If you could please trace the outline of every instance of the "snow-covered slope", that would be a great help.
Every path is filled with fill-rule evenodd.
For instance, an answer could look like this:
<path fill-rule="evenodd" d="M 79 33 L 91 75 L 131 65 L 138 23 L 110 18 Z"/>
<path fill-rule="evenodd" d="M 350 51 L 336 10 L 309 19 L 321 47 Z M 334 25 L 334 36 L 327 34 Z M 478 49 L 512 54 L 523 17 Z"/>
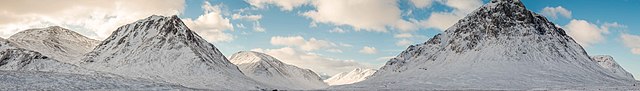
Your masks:
<path fill-rule="evenodd" d="M 366 79 L 370 76 L 376 72 L 376 70 L 372 69 L 363 69 L 357 68 L 350 72 L 342 72 L 333 76 L 330 78 L 325 80 L 326 83 L 330 85 L 337 85 L 350 84 L 362 81 Z"/>
<path fill-rule="evenodd" d="M 630 79 L 634 79 L 633 75 L 625 70 L 614 60 L 612 56 L 606 55 L 596 55 L 591 57 L 595 63 L 596 62 L 602 67 L 605 69 L 614 73 L 617 75 L 624 77 L 626 77 Z"/>
<path fill-rule="evenodd" d="M 117 77 L 110 77 L 87 75 L 72 74 L 62 73 L 46 72 L 24 71 L 0 71 L 0 91 L 22 91 L 45 90 L 57 90 L 68 91 L 91 90 L 155 90 L 197 90 L 173 84 L 155 82 L 142 79 L 136 79 Z"/>
<path fill-rule="evenodd" d="M 354 84 L 331 87 L 331 89 L 422 89 L 445 89 L 454 90 L 477 89 L 494 90 L 498 89 L 509 90 L 516 90 L 542 88 L 595 86 L 632 86 L 633 79 L 624 78 L 602 68 L 589 57 L 582 47 L 578 44 L 561 29 L 542 16 L 530 11 L 518 0 L 492 0 L 487 4 L 474 11 L 443 32 L 424 43 L 411 46 L 394 58 L 387 62 L 384 66 L 368 79 Z"/>
<path fill-rule="evenodd" d="M 301 68 L 291 65 L 283 63 L 279 60 L 267 54 L 250 51 L 242 51 L 232 55 L 230 58 L 231 62 L 237 65 L 244 74 L 258 81 L 278 87 L 278 89 L 291 89 L 296 90 L 319 89 L 327 87 L 329 86 L 322 81 L 320 77 L 314 72 L 308 69 Z"/>
<path fill-rule="evenodd" d="M 7 39 L 11 41 L 18 47 L 30 50 L 36 51 L 52 58 L 63 62 L 75 64 L 80 61 L 77 60 L 82 57 L 82 55 L 89 52 L 94 47 L 100 42 L 86 37 L 80 34 L 70 30 L 57 26 L 51 26 L 51 27 L 31 29 L 26 30 L 16 33 Z"/>
<path fill-rule="evenodd" d="M 318 76 L 322 79 L 320 80 L 325 80 L 331 78 L 331 76 L 325 73 L 319 73 Z"/>
<path fill-rule="evenodd" d="M 61 62 L 54 59 L 52 59 L 46 56 L 44 56 L 37 52 L 24 49 L 6 49 L 4 50 L 0 50 L 0 70 L 8 70 L 29 71 L 33 71 L 56 72 L 68 73 L 83 74 L 92 74 L 95 72 L 70 64 Z"/>
<path fill-rule="evenodd" d="M 160 80 L 180 84 L 188 87 L 212 89 L 221 90 L 225 89 L 242 90 L 264 88 L 264 86 L 242 74 L 238 67 L 228 61 L 225 57 L 214 45 L 209 43 L 185 26 L 183 22 L 176 16 L 167 17 L 154 15 L 120 27 L 89 53 L 87 53 L 80 64 L 82 66 L 93 70 L 109 72 L 125 76 L 146 78 L 156 80 Z"/>
<path fill-rule="evenodd" d="M 66 73 L 83 74 L 100 74 L 97 72 L 88 70 L 78 66 L 67 63 L 62 62 L 43 55 L 38 52 L 33 51 L 25 49 L 15 47 L 13 43 L 7 40 L 0 38 L 0 70 L 28 71 L 33 71 L 56 72 Z"/>
<path fill-rule="evenodd" d="M 8 40 L 5 39 L 0 37 L 0 50 L 11 49 L 16 49 L 15 46 L 15 44 L 14 44 Z"/>
<path fill-rule="evenodd" d="M 7 40 L 0 38 L 0 90 L 3 91 L 10 90 L 8 91 L 21 90 L 195 90 L 178 85 L 170 84 L 163 82 L 140 79 L 124 78 L 120 76 L 108 73 L 93 71 L 71 64 L 62 62 L 47 56 L 43 55 L 38 52 L 16 47 L 13 43 Z"/>

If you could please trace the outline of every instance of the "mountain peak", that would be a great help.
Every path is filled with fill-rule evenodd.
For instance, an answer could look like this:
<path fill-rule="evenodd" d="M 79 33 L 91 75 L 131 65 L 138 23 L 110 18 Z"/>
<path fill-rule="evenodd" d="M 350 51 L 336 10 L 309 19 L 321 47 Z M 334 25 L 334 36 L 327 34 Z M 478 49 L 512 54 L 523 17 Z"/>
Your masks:
<path fill-rule="evenodd" d="M 53 29 L 66 29 L 60 26 L 50 26 L 46 28 Z"/>
<path fill-rule="evenodd" d="M 357 68 L 355 69 L 351 72 L 356 72 L 360 73 L 365 72 L 371 72 L 369 71 L 375 72 L 375 69 L 369 69 L 361 68 Z"/>
<path fill-rule="evenodd" d="M 176 83 L 190 87 L 200 88 L 221 89 L 252 89 L 267 86 L 252 80 L 243 75 L 236 65 L 232 64 L 214 45 L 208 42 L 191 30 L 176 16 L 167 17 L 163 16 L 154 15 L 120 27 L 116 30 L 98 46 L 84 56 L 80 65 L 87 68 L 127 76 L 139 77 Z"/>
<path fill-rule="evenodd" d="M 74 59 L 80 58 L 83 54 L 88 52 L 100 42 L 97 40 L 91 39 L 76 32 L 59 26 L 48 26 L 50 27 L 29 29 L 17 33 L 8 38 L 18 47 L 22 48 L 36 51 L 60 61 L 68 63 L 75 63 Z"/>
<path fill-rule="evenodd" d="M 39 37 L 37 36 L 33 36 L 36 35 L 44 35 L 48 36 L 65 35 L 78 36 L 82 36 L 82 35 L 78 33 L 62 27 L 60 26 L 48 26 L 50 27 L 40 28 L 28 29 L 17 33 L 11 36 L 12 37 Z"/>
<path fill-rule="evenodd" d="M 240 51 L 233 55 L 232 58 L 234 58 L 234 56 L 239 56 L 250 57 L 254 59 L 252 60 L 245 60 L 231 61 L 232 63 L 237 64 L 251 63 L 264 62 L 273 62 L 275 58 L 272 57 L 266 54 L 258 52 L 252 51 Z"/>
<path fill-rule="evenodd" d="M 327 86 L 316 73 L 308 69 L 300 68 L 296 66 L 292 65 L 286 64 L 275 58 L 269 55 L 263 53 L 251 51 L 241 51 L 234 54 L 230 57 L 230 61 L 234 64 L 236 64 L 241 71 L 246 75 L 256 80 L 264 83 L 268 83 L 278 87 L 278 89 L 290 89 L 299 90 L 314 89 L 323 88 Z"/>
<path fill-rule="evenodd" d="M 518 9 L 525 8 L 524 4 L 520 1 L 522 0 L 491 0 L 491 2 L 487 4 L 487 6 L 492 7 L 496 7 L 500 6 L 505 7 L 510 7 L 512 9 Z"/>
<path fill-rule="evenodd" d="M 34 30 L 38 30 L 46 32 L 49 32 L 47 33 L 53 35 L 58 34 L 69 33 L 75 35 L 82 35 L 80 34 L 75 32 L 63 27 L 59 26 L 48 26 L 50 27 L 35 29 L 31 29 Z"/>
<path fill-rule="evenodd" d="M 631 79 L 634 79 L 633 75 L 625 70 L 616 62 L 612 56 L 608 55 L 594 55 L 596 56 L 591 56 L 594 62 L 598 63 L 600 66 L 609 71 L 612 72 L 617 75 L 620 76 Z"/>
<path fill-rule="evenodd" d="M 371 77 L 364 81 L 349 85 L 337 86 L 333 88 L 366 88 L 403 89 L 407 88 L 438 89 L 446 88 L 503 89 L 523 88 L 527 89 L 554 86 L 574 86 L 579 83 L 584 86 L 595 86 L 604 84 L 611 85 L 627 84 L 633 81 L 619 76 L 612 76 L 614 72 L 607 72 L 590 58 L 581 46 L 577 43 L 560 28 L 542 16 L 530 11 L 518 0 L 493 0 L 463 18 L 440 34 L 436 35 L 428 41 L 417 45 L 411 46 L 394 58 L 390 60 Z M 512 82 L 516 80 L 523 82 L 515 84 L 506 82 Z"/>
<path fill-rule="evenodd" d="M 330 85 L 338 85 L 349 84 L 359 82 L 365 80 L 370 76 L 376 72 L 377 71 L 373 69 L 369 69 L 357 68 L 349 72 L 342 72 L 333 76 L 330 78 L 324 81 Z"/>
<path fill-rule="evenodd" d="M 569 41 L 573 41 L 565 32 L 564 30 L 558 27 L 553 23 L 549 21 L 544 17 L 528 10 L 524 6 L 519 0 L 496 0 L 483 6 L 469 14 L 465 17 L 449 28 L 441 35 L 437 35 L 428 42 L 431 43 L 439 43 L 443 46 L 454 46 L 450 49 L 456 50 L 458 52 L 465 51 L 462 49 L 472 49 L 472 47 L 476 47 L 478 43 L 494 40 L 514 40 L 514 38 L 534 38 L 534 40 L 526 39 L 529 41 L 542 41 L 546 38 L 560 37 L 565 38 Z M 458 44 L 456 45 L 448 45 L 450 44 Z"/>
<path fill-rule="evenodd" d="M 522 0 L 491 0 L 492 5 L 493 4 L 498 3 L 504 3 L 513 4 L 521 6 L 525 7 L 524 6 L 521 1 Z"/>
<path fill-rule="evenodd" d="M 272 68 L 276 68 L 284 66 L 289 66 L 289 65 L 284 63 L 277 59 L 269 55 L 263 53 L 251 51 L 241 51 L 234 54 L 230 57 L 231 63 L 238 65 L 246 65 L 257 66 L 265 69 Z"/>
<path fill-rule="evenodd" d="M 145 21 L 155 20 L 153 21 L 161 20 L 169 20 L 167 21 L 176 20 L 180 20 L 180 18 L 176 15 L 167 16 L 157 15 L 152 15 L 144 19 L 139 20 L 138 22 Z"/>
<path fill-rule="evenodd" d="M 203 42 L 201 37 L 196 33 L 190 30 L 177 15 L 167 16 L 153 15 L 143 19 L 139 20 L 133 23 L 129 24 L 123 26 L 118 28 L 117 30 L 123 30 L 121 31 L 113 31 L 115 32 L 111 34 L 113 35 L 121 35 L 130 33 L 134 33 L 134 36 L 136 33 L 140 33 L 149 34 L 145 36 L 154 36 L 160 38 L 167 39 L 170 37 L 181 37 L 186 39 L 190 42 Z M 119 37 L 117 36 L 110 36 L 113 37 Z M 208 44 L 208 42 L 206 43 L 202 43 L 204 44 Z M 126 37 L 128 36 L 123 36 Z"/>

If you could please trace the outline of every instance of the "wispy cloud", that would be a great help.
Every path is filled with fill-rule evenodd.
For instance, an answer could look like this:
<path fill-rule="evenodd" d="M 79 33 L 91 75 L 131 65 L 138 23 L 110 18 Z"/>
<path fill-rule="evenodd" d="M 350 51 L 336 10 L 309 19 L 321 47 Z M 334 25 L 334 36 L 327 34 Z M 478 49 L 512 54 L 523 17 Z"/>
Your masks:
<path fill-rule="evenodd" d="M 541 14 L 546 15 L 544 16 L 550 17 L 554 19 L 557 19 L 559 15 L 560 16 L 567 18 L 571 18 L 572 16 L 572 12 L 566 9 L 561 6 L 557 6 L 559 7 L 547 7 L 543 8 L 543 11 L 542 9 Z"/>

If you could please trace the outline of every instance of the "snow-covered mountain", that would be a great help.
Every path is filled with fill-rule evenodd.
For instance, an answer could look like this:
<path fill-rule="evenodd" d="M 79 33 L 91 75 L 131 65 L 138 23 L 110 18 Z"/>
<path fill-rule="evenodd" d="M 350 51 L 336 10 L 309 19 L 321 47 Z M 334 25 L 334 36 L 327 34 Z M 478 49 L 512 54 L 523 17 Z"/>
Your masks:
<path fill-rule="evenodd" d="M 101 43 L 90 52 L 85 55 L 80 65 L 89 69 L 113 73 L 125 76 L 145 78 L 170 82 L 180 84 L 187 87 L 213 89 L 220 90 L 226 89 L 233 90 L 239 90 L 258 89 L 267 87 L 242 74 L 238 67 L 228 61 L 225 57 L 214 45 L 209 43 L 192 31 L 175 15 L 168 17 L 154 15 L 120 27 Z"/>
<path fill-rule="evenodd" d="M 632 74 L 623 69 L 613 58 L 612 56 L 606 55 L 596 55 L 591 57 L 595 63 L 596 62 L 602 67 L 605 69 L 614 73 L 617 75 L 631 79 L 635 79 Z"/>
<path fill-rule="evenodd" d="M 67 73 L 82 74 L 100 74 L 94 71 L 88 70 L 78 66 L 67 63 L 62 62 L 43 55 L 37 52 L 30 50 L 15 47 L 15 44 L 7 40 L 0 38 L 0 70 L 17 71 L 32 71 L 55 72 Z"/>
<path fill-rule="evenodd" d="M 440 34 L 436 35 L 431 39 L 424 43 L 410 46 L 396 57 L 387 62 L 384 66 L 368 79 L 354 84 L 334 86 L 330 89 L 398 89 L 402 90 L 413 89 L 437 89 L 460 90 L 478 89 L 491 90 L 515 90 L 548 88 L 594 86 L 630 86 L 634 80 L 618 76 L 594 63 L 579 44 L 566 34 L 564 30 L 552 23 L 542 16 L 526 9 L 521 0 L 493 0 L 477 9 Z"/>
<path fill-rule="evenodd" d="M 68 63 L 62 62 L 34 51 L 17 47 L 10 41 L 0 38 L 0 88 L 1 91 L 10 90 L 194 90 L 196 89 L 187 88 L 182 86 L 159 81 L 153 81 L 142 79 L 124 78 L 120 76 L 108 73 L 93 71 Z"/>
<path fill-rule="evenodd" d="M 0 71 L 0 90 L 5 91 L 22 91 L 45 90 L 62 90 L 67 91 L 90 90 L 154 90 L 152 91 L 161 90 L 197 90 L 174 84 L 151 81 L 143 79 L 137 79 L 118 77 L 113 77 L 97 76 L 89 75 L 71 74 L 65 73 L 47 72 L 25 71 Z"/>
<path fill-rule="evenodd" d="M 339 85 L 350 84 L 362 81 L 366 79 L 370 76 L 376 72 L 376 70 L 372 69 L 365 69 L 357 68 L 352 71 L 348 72 L 342 72 L 335 75 L 330 78 L 325 80 L 326 83 L 330 85 Z"/>
<path fill-rule="evenodd" d="M 242 51 L 231 55 L 230 59 L 232 63 L 237 65 L 244 74 L 260 82 L 266 83 L 271 85 L 276 86 L 280 89 L 306 90 L 311 89 L 319 89 L 324 88 L 329 86 L 322 81 L 320 77 L 314 72 L 308 69 L 301 68 L 291 65 L 283 63 L 279 60 L 269 55 L 262 53 L 250 51 Z"/>
<path fill-rule="evenodd" d="M 81 58 L 83 54 L 87 53 L 100 42 L 86 37 L 76 32 L 57 26 L 51 26 L 51 27 L 31 29 L 26 30 L 16 33 L 7 39 L 12 42 L 18 47 L 30 50 L 36 51 L 52 58 L 63 62 L 70 63 L 74 64 L 78 62 L 79 58 Z"/>

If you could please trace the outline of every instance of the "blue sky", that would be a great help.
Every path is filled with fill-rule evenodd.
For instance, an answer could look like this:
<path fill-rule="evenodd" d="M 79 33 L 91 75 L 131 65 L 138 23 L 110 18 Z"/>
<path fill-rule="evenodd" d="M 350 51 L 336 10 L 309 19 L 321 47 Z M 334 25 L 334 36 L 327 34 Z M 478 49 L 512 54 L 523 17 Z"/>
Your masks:
<path fill-rule="evenodd" d="M 54 25 L 66 27 L 89 37 L 100 40 L 108 37 L 113 30 L 122 25 L 153 15 L 178 15 L 190 28 L 215 45 L 227 56 L 239 51 L 257 51 L 269 54 L 286 63 L 313 70 L 321 74 L 331 75 L 352 70 L 356 68 L 369 68 L 376 69 L 380 67 L 390 58 L 395 56 L 405 49 L 408 45 L 422 43 L 442 31 L 473 10 L 490 1 L 487 0 L 148 0 L 134 0 L 92 1 L 88 0 L 72 1 L 39 1 L 21 0 L 0 3 L 0 30 L 0 35 L 4 38 L 24 29 L 50 26 Z M 640 6 L 640 0 L 610 0 L 606 1 L 596 0 L 525 0 L 523 2 L 529 10 L 544 15 L 550 20 L 567 31 L 569 35 L 581 44 L 590 55 L 612 55 L 618 63 L 635 76 L 640 78 L 640 26 Z"/>
<path fill-rule="evenodd" d="M 345 43 L 353 46 L 338 48 L 343 52 L 339 53 L 318 50 L 309 52 L 320 54 L 325 57 L 348 60 L 353 60 L 364 63 L 372 64 L 378 67 L 385 63 L 387 60 L 382 58 L 395 56 L 407 47 L 407 45 L 400 46 L 395 43 L 402 39 L 394 38 L 395 34 L 402 33 L 396 29 L 387 27 L 388 31 L 384 32 L 365 31 L 363 30 L 357 31 L 351 26 L 326 23 L 321 23 L 314 27 L 312 26 L 313 20 L 301 14 L 316 8 L 312 5 L 304 5 L 294 8 L 289 11 L 283 10 L 276 4 L 267 5 L 266 7 L 258 9 L 247 1 L 237 0 L 214 0 L 206 1 L 193 0 L 185 2 L 187 5 L 185 11 L 181 17 L 190 17 L 194 18 L 202 14 L 202 10 L 200 6 L 205 2 L 209 2 L 213 5 L 221 5 L 224 10 L 231 14 L 240 12 L 237 10 L 246 9 L 243 13 L 251 15 L 261 15 L 260 24 L 266 31 L 262 32 L 256 32 L 250 27 L 256 21 L 236 20 L 230 20 L 234 24 L 242 24 L 249 28 L 235 28 L 235 31 L 226 31 L 236 37 L 231 41 L 214 43 L 221 49 L 225 55 L 230 55 L 238 51 L 250 50 L 258 48 L 267 49 L 277 49 L 285 46 L 272 45 L 270 42 L 272 36 L 281 36 L 285 37 L 300 36 L 306 39 L 313 38 L 330 41 L 334 43 Z M 603 33 L 603 40 L 592 44 L 585 48 L 590 55 L 611 55 L 626 69 L 632 73 L 637 77 L 640 77 L 640 55 L 631 53 L 631 48 L 625 46 L 620 37 L 622 33 L 640 35 L 639 29 L 636 25 L 640 25 L 640 12 L 635 11 L 640 9 L 640 1 L 634 0 L 613 0 L 605 2 L 593 0 L 527 0 L 523 2 L 529 10 L 539 13 L 541 13 L 545 7 L 561 7 L 571 12 L 570 17 L 564 17 L 558 14 L 557 18 L 550 18 L 551 21 L 561 26 L 565 26 L 572 20 L 583 20 L 589 23 L 597 26 L 601 26 L 605 23 L 617 23 L 624 26 L 620 27 L 609 28 L 609 33 Z M 456 9 L 448 6 L 443 3 L 433 2 L 431 6 L 427 8 L 418 8 L 412 4 L 409 0 L 400 0 L 396 2 L 403 13 L 405 13 L 412 10 L 413 14 L 403 15 L 401 18 L 407 20 L 412 19 L 421 20 L 428 19 L 432 12 L 451 12 Z M 410 44 L 415 44 L 423 42 L 441 31 L 436 28 L 420 28 L 413 32 L 409 32 L 415 37 L 405 38 L 411 41 Z M 378 51 L 374 54 L 367 54 L 358 52 L 365 46 L 374 47 Z M 345 33 L 333 33 L 329 31 L 335 28 L 340 28 L 348 32 Z M 483 3 L 489 2 L 484 0 Z"/>

